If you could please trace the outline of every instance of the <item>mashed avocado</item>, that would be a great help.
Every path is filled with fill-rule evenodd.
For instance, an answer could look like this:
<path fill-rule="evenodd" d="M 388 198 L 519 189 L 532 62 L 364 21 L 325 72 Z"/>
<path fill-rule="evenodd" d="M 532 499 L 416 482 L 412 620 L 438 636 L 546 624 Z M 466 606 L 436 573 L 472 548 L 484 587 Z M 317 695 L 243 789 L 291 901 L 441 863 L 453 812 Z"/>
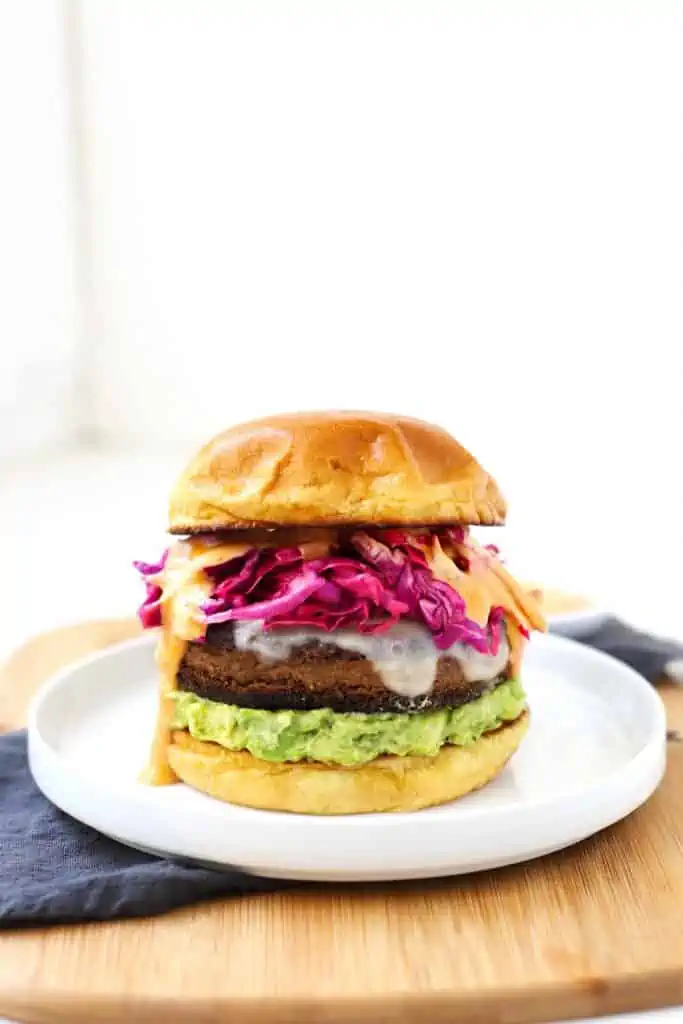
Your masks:
<path fill-rule="evenodd" d="M 510 680 L 500 684 L 493 690 L 457 708 L 417 713 L 336 713 L 328 709 L 302 711 L 250 709 L 216 702 L 180 691 L 171 694 L 177 703 L 173 728 L 187 729 L 195 739 L 215 742 L 230 750 L 246 750 L 256 757 L 275 762 L 308 760 L 352 766 L 365 763 L 383 754 L 435 756 L 444 744 L 468 745 L 474 742 L 484 733 L 518 717 L 523 709 L 526 697 L 518 680 Z"/>

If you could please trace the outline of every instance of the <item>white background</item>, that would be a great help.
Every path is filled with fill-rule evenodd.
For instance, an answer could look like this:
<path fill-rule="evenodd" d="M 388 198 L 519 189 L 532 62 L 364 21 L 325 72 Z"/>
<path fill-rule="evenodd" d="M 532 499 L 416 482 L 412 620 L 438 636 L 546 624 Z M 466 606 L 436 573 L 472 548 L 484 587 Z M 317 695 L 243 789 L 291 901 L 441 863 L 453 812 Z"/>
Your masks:
<path fill-rule="evenodd" d="M 30 614 L 12 601 L 5 645 L 33 626 L 128 609 L 138 597 L 127 559 L 154 554 L 163 542 L 164 498 L 173 476 L 196 443 L 231 422 L 274 410 L 332 406 L 391 409 L 439 421 L 470 446 L 500 481 L 512 507 L 508 552 L 520 572 L 590 593 L 650 628 L 682 631 L 677 578 L 683 568 L 683 492 L 680 473 L 683 310 L 683 5 L 652 2 L 534 3 L 341 2 L 140 0 L 106 4 L 86 3 L 7 6 L 0 14 L 3 98 L 13 143 L 3 174 L 0 262 L 6 270 L 0 316 L 3 367 L 0 430 L 5 463 L 0 528 L 17 539 L 5 561 L 14 587 L 25 586 L 27 536 L 40 560 L 43 598 Z M 52 452 L 87 441 L 88 452 L 57 462 Z"/>
<path fill-rule="evenodd" d="M 0 462 L 40 449 L 50 449 L 70 436 L 77 427 L 74 394 L 78 307 L 76 301 L 71 139 L 69 129 L 69 101 L 65 68 L 65 37 L 62 5 L 54 0 L 46 0 L 40 6 L 34 3 L 0 5 L 0 281 Z"/>

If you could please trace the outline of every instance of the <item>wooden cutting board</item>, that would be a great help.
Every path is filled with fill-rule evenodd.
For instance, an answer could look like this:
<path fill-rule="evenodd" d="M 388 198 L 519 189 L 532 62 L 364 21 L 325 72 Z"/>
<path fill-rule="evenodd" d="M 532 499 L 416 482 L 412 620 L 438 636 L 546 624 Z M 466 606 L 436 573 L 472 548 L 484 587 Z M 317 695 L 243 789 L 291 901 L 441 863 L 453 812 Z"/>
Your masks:
<path fill-rule="evenodd" d="M 667 778 L 650 802 L 623 822 L 566 851 L 524 865 L 439 882 L 353 887 L 307 887 L 279 894 L 239 897 L 146 920 L 0 933 L 0 1013 L 32 1024 L 113 1021 L 178 1022 L 346 1022 L 539 1021 L 683 1003 L 683 743 L 672 737 Z M 93 622 L 35 638 L 12 658 L 0 678 L 0 721 L 6 729 L 23 725 L 27 702 L 41 681 L 64 663 L 136 633 L 132 622 Z M 683 729 L 683 692 L 665 683 L 662 688 L 672 729 Z"/>

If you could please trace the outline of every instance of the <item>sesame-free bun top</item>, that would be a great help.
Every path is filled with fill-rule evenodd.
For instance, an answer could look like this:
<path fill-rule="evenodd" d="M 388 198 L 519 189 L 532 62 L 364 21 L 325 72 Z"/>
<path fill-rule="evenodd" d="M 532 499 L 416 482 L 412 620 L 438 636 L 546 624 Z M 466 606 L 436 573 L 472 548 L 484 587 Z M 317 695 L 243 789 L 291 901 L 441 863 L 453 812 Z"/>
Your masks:
<path fill-rule="evenodd" d="M 222 432 L 201 449 L 179 479 L 171 495 L 169 513 L 171 534 L 188 534 L 259 527 L 370 524 L 378 525 L 499 524 L 505 521 L 505 502 L 496 484 L 470 453 L 442 428 L 407 417 L 376 413 L 330 411 L 278 415 L 239 425 Z"/>

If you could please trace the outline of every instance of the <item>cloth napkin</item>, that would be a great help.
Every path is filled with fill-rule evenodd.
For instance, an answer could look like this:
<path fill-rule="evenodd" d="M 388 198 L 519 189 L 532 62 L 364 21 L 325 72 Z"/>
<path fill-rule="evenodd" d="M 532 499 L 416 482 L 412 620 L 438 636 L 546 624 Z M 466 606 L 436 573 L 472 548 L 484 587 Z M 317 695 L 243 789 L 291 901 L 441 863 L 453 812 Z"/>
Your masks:
<path fill-rule="evenodd" d="M 683 645 L 670 640 L 639 631 L 610 616 L 584 636 L 576 637 L 580 642 L 604 652 L 632 667 L 649 681 L 655 683 L 665 676 L 673 681 L 683 683 Z"/>
<path fill-rule="evenodd" d="M 57 809 L 38 791 L 28 768 L 25 732 L 17 732 L 0 736 L 0 929 L 154 915 L 203 900 L 282 888 L 286 883 L 262 879 L 231 869 L 214 869 L 151 856 L 128 848 L 109 839 Z M 683 659 L 682 646 L 634 630 L 611 618 L 581 640 L 633 666 L 650 681 L 656 681 L 670 664 Z"/>

